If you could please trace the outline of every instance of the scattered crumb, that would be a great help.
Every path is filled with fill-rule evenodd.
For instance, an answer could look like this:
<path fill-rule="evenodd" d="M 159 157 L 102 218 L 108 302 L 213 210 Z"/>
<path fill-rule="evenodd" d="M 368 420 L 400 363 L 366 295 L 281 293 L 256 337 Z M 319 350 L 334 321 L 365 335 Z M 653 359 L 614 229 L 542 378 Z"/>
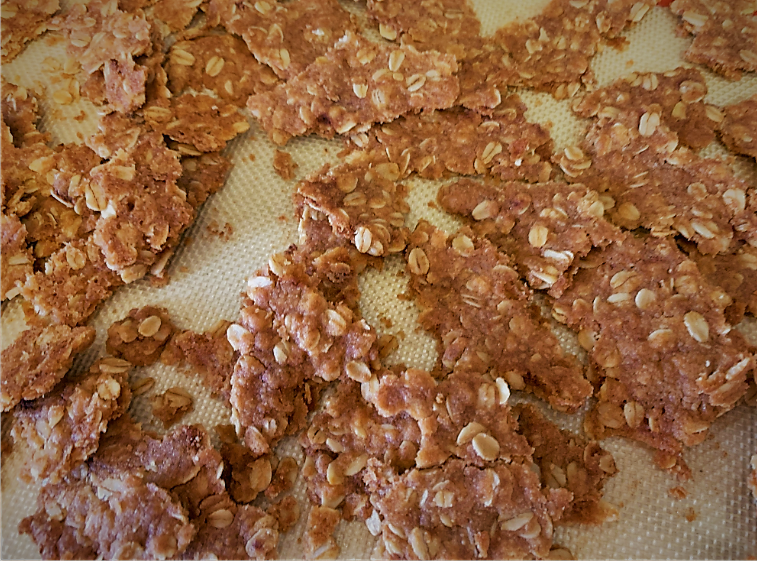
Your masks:
<path fill-rule="evenodd" d="M 676 486 L 668 490 L 669 495 L 676 500 L 680 500 L 684 499 L 688 496 L 688 492 L 681 486 Z"/>
<path fill-rule="evenodd" d="M 696 520 L 698 515 L 694 509 L 695 508 L 688 508 L 686 512 L 685 517 L 688 522 L 692 522 Z"/>
<path fill-rule="evenodd" d="M 626 61 L 625 65 L 630 68 L 631 67 L 634 65 L 634 60 L 632 59 L 630 59 Z"/>
<path fill-rule="evenodd" d="M 256 159 L 256 157 L 254 153 L 250 153 L 247 157 L 250 162 L 254 162 Z"/>
<path fill-rule="evenodd" d="M 185 266 L 182 266 L 179 268 L 179 272 L 186 273 L 188 273 L 189 272 L 189 268 Z"/>
<path fill-rule="evenodd" d="M 277 174 L 284 180 L 289 180 L 293 179 L 295 175 L 294 170 L 299 166 L 293 159 L 291 155 L 287 152 L 277 149 L 274 154 L 273 161 L 273 167 Z"/>
<path fill-rule="evenodd" d="M 193 401 L 191 396 L 183 388 L 177 387 L 171 387 L 163 393 L 152 398 L 153 406 L 153 415 L 162 421 L 165 428 L 169 427 L 178 421 L 188 413 L 193 410 Z"/>
<path fill-rule="evenodd" d="M 227 222 L 221 227 L 216 220 L 212 220 L 206 229 L 211 236 L 216 236 L 220 239 L 225 242 L 229 241 L 233 235 L 234 231 L 233 226 Z"/>
<path fill-rule="evenodd" d="M 79 114 L 73 117 L 73 119 L 79 122 L 83 122 L 87 117 L 86 113 L 82 110 Z"/>
<path fill-rule="evenodd" d="M 436 202 L 437 201 L 432 200 L 427 203 L 427 205 L 428 207 L 435 210 L 438 210 L 439 208 Z"/>

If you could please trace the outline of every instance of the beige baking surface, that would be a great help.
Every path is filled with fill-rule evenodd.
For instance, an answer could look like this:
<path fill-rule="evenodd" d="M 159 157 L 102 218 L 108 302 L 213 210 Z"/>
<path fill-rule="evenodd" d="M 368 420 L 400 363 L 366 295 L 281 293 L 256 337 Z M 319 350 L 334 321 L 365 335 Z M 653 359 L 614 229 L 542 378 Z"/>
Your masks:
<path fill-rule="evenodd" d="M 556 542 L 568 547 L 580 558 L 757 558 L 757 513 L 746 486 L 748 459 L 757 449 L 757 410 L 742 406 L 717 420 L 706 443 L 686 451 L 685 457 L 693 471 L 693 479 L 683 485 L 689 496 L 683 500 L 672 500 L 667 491 L 680 483 L 652 466 L 650 451 L 641 445 L 613 438 L 603 443 L 615 455 L 620 473 L 607 484 L 605 498 L 620 507 L 620 521 L 596 528 L 574 527 L 558 529 Z M 272 171 L 273 146 L 255 124 L 247 135 L 233 142 L 226 151 L 235 164 L 225 188 L 207 203 L 189 234 L 192 242 L 181 248 L 170 266 L 171 284 L 158 290 L 144 280 L 122 289 L 103 306 L 90 323 L 98 329 L 98 339 L 92 350 L 75 365 L 82 369 L 103 352 L 105 328 L 135 307 L 150 303 L 168 307 L 179 326 L 201 331 L 212 326 L 218 318 L 235 319 L 246 276 L 265 263 L 270 253 L 282 250 L 295 240 L 296 225 L 290 196 L 297 181 L 284 182 Z M 654 8 L 635 29 L 628 31 L 629 47 L 621 52 L 606 48 L 591 64 L 601 86 L 631 71 L 664 71 L 678 67 L 691 38 L 675 36 L 676 19 L 667 9 Z M 406 336 L 391 360 L 418 367 L 431 367 L 436 357 L 432 339 L 416 330 L 416 310 L 412 304 L 395 298 L 406 286 L 395 274 L 402 266 L 397 258 L 389 260 L 383 273 L 367 272 L 361 280 L 363 313 L 383 333 L 380 317 L 392 319 L 392 332 L 404 331 Z M 70 119 L 84 109 L 93 116 L 92 106 L 84 102 L 64 108 L 53 108 L 47 101 L 56 89 L 40 66 L 46 56 L 64 57 L 61 44 L 33 43 L 18 59 L 3 68 L 3 75 L 28 87 L 40 81 L 49 84 L 42 104 L 46 114 L 41 127 L 60 142 L 77 142 L 77 133 L 91 134 L 94 122 Z M 2 460 L 2 558 L 39 558 L 31 539 L 17 534 L 18 521 L 35 510 L 37 488 L 17 480 L 22 456 L 17 452 Z M 131 411 L 150 428 L 160 430 L 150 419 L 148 397 L 173 385 L 185 386 L 196 398 L 196 408 L 185 421 L 209 426 L 228 421 L 228 410 L 203 389 L 199 380 L 174 369 L 160 365 L 136 370 L 134 377 L 153 376 L 158 382 L 152 391 L 134 401 Z M 556 102 L 549 96 L 523 92 L 530 120 L 550 124 L 558 149 L 580 138 L 584 123 L 573 117 L 566 102 Z M 514 17 L 534 15 L 547 0 L 473 0 L 487 34 Z M 336 159 L 342 143 L 311 138 L 293 140 L 286 148 L 298 163 L 297 180 L 318 169 L 324 161 Z M 434 198 L 439 182 L 410 179 L 411 227 L 422 217 L 451 232 L 456 226 L 455 219 L 426 205 Z M 752 75 L 731 83 L 705 71 L 710 89 L 707 101 L 721 105 L 740 101 L 757 91 L 757 79 Z M 344 558 L 369 558 L 376 542 L 360 523 L 344 524 L 337 530 Z M 294 491 L 304 511 L 299 524 L 281 540 L 280 557 L 302 557 L 299 541 L 308 509 L 302 480 Z M 20 305 L 16 300 L 2 310 L 2 347 L 7 346 L 19 331 Z M 235 235 L 228 241 L 222 241 L 207 230 L 213 223 L 233 225 Z M 547 412 L 563 426 L 577 431 L 583 413 L 571 416 Z M 735 164 L 740 173 L 756 182 L 755 164 L 739 158 Z M 291 441 L 281 444 L 279 451 L 301 457 L 296 445 Z M 757 344 L 757 322 L 740 325 Z M 707 155 L 724 154 L 722 147 L 714 145 L 707 149 Z M 360 15 L 361 6 L 346 0 L 344 6 Z M 576 348 L 569 334 L 564 335 L 565 345 Z"/>

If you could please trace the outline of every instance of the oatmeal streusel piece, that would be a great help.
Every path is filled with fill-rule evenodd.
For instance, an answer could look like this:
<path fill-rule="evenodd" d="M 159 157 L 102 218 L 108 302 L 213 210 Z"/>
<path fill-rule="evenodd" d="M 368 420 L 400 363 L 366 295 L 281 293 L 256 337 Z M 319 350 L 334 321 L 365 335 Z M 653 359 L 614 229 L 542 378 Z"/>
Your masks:
<path fill-rule="evenodd" d="M 225 184 L 228 173 L 232 166 L 231 162 L 225 157 L 218 153 L 207 153 L 197 157 L 182 157 L 181 162 L 183 173 L 177 181 L 178 186 L 187 193 L 187 201 L 193 208 L 198 209 L 207 199 L 211 195 L 215 193 Z"/>
<path fill-rule="evenodd" d="M 757 68 L 757 23 L 754 17 L 755 5 L 751 0 L 734 0 L 727 2 L 720 2 L 713 0 L 675 0 L 670 6 L 671 11 L 681 17 L 681 27 L 696 37 L 684 56 L 687 60 L 705 65 L 728 78 L 739 80 L 743 71 L 754 72 Z"/>
<path fill-rule="evenodd" d="M 543 494 L 538 476 L 526 465 L 520 463 L 492 462 L 485 467 L 470 466 L 461 460 L 452 460 L 441 466 L 426 470 L 412 469 L 400 475 L 389 472 L 373 460 L 370 466 L 372 472 L 366 475 L 376 510 L 367 523 L 373 535 L 381 534 L 386 555 L 393 559 L 412 558 L 427 559 L 441 557 L 458 559 L 547 557 L 553 540 L 554 526 L 572 496 L 566 489 L 552 489 Z"/>
<path fill-rule="evenodd" d="M 508 257 L 498 251 L 488 240 L 476 237 L 467 227 L 450 237 L 422 220 L 410 238 L 407 253 L 407 271 L 411 273 L 410 288 L 421 310 L 419 323 L 436 337 L 440 357 L 436 368 L 440 373 L 463 370 L 482 372 L 492 369 L 515 390 L 527 390 L 546 400 L 556 409 L 571 412 L 579 408 L 591 394 L 591 386 L 584 376 L 582 367 L 575 357 L 564 353 L 546 321 L 532 304 L 530 290 L 521 282 Z"/>
<path fill-rule="evenodd" d="M 458 80 L 454 75 L 458 68 L 454 57 L 433 52 L 421 53 L 412 47 L 385 46 L 373 43 L 349 31 L 324 55 L 311 64 L 300 74 L 269 92 L 250 97 L 247 106 L 276 144 L 283 145 L 292 137 L 315 133 L 328 139 L 337 134 L 355 133 L 366 130 L 372 124 L 390 121 L 401 115 L 426 110 L 447 108 L 453 105 L 459 92 Z"/>
<path fill-rule="evenodd" d="M 593 247 L 604 247 L 621 236 L 620 231 L 604 218 L 604 207 L 597 193 L 579 184 L 570 185 L 556 182 L 529 185 L 520 182 L 496 183 L 482 183 L 469 179 L 463 179 L 455 183 L 443 186 L 438 193 L 438 201 L 446 211 L 465 216 L 469 225 L 478 236 L 486 237 L 503 252 L 512 257 L 520 273 L 533 289 L 548 289 L 551 295 L 557 297 L 569 286 L 571 277 L 574 273 L 576 260 L 585 257 Z"/>
<path fill-rule="evenodd" d="M 23 49 L 25 43 L 33 39 L 48 29 L 48 24 L 51 18 L 60 7 L 59 0 L 44 0 L 33 2 L 26 0 L 8 0 L 3 3 L 2 10 L 2 46 L 1 51 L 3 63 L 7 63 L 14 59 Z"/>
<path fill-rule="evenodd" d="M 137 366 L 147 366 L 157 361 L 169 339 L 176 330 L 170 319 L 167 309 L 151 306 L 143 306 L 145 307 L 132 309 L 125 318 L 111 325 L 108 329 L 106 345 L 108 352 L 117 357 L 122 358 Z"/>
<path fill-rule="evenodd" d="M 161 394 L 155 396 L 151 399 L 153 405 L 152 414 L 163 423 L 164 428 L 168 428 L 177 422 L 194 409 L 193 400 L 191 396 L 187 391 L 180 387 L 171 387 Z"/>
<path fill-rule="evenodd" d="M 220 102 L 210 95 L 188 93 L 166 100 L 162 99 L 147 103 L 143 109 L 147 129 L 157 131 L 200 152 L 214 152 L 222 150 L 228 141 L 249 130 L 249 124 L 244 116 L 240 114 L 234 105 Z M 181 144 L 178 151 L 182 152 Z"/>
<path fill-rule="evenodd" d="M 14 145 L 18 147 L 47 141 L 50 137 L 38 131 L 37 124 L 41 117 L 39 107 L 37 94 L 23 87 L 17 86 L 6 81 L 4 77 L 0 77 L 2 120 L 9 129 Z"/>
<path fill-rule="evenodd" d="M 303 548 L 307 559 L 317 559 L 322 558 L 333 559 L 337 558 L 340 552 L 340 548 L 335 539 L 334 533 L 338 524 L 341 519 L 340 514 L 337 510 L 331 508 L 320 506 L 313 506 L 309 512 L 306 529 L 303 537 L 304 543 Z"/>
<path fill-rule="evenodd" d="M 267 91 L 277 85 L 280 81 L 269 67 L 256 61 L 242 40 L 231 35 L 208 35 L 189 40 L 177 42 L 170 48 L 166 70 L 168 75 L 168 86 L 174 94 L 179 94 L 189 87 L 196 88 L 199 84 L 212 91 L 223 100 L 243 108 L 249 96 Z"/>
<path fill-rule="evenodd" d="M 282 79 L 289 80 L 301 73 L 320 56 L 326 53 L 347 31 L 356 32 L 356 27 L 349 13 L 335 0 L 295 0 L 284 3 L 274 0 L 260 0 L 256 2 L 229 2 L 222 0 L 211 0 L 209 8 L 209 18 L 218 17 L 227 30 L 242 37 L 257 60 L 269 66 Z"/>
<path fill-rule="evenodd" d="M 22 402 L 15 410 L 15 422 L 12 432 L 14 440 L 18 443 L 25 443 L 30 451 L 30 457 L 24 466 L 22 475 L 48 483 L 58 483 L 73 468 L 90 457 L 97 450 L 101 433 L 104 433 L 109 423 L 123 414 L 131 401 L 131 394 L 128 383 L 128 373 L 132 365 L 122 360 L 109 357 L 97 361 L 86 375 L 66 379 L 49 394 L 34 401 Z"/>
<path fill-rule="evenodd" d="M 548 181 L 553 167 L 549 162 L 552 151 L 552 142 L 548 131 L 538 124 L 528 122 L 524 116 L 525 106 L 517 95 L 510 95 L 500 104 L 489 118 L 472 111 L 456 109 L 409 115 L 371 129 L 366 133 L 351 136 L 353 142 L 366 149 L 385 151 L 390 160 L 398 164 L 403 176 L 414 172 L 423 177 L 437 179 L 452 172 L 465 175 L 490 174 L 506 180 Z"/>
<path fill-rule="evenodd" d="M 731 151 L 757 159 L 757 95 L 736 104 L 727 106 L 723 108 L 725 116 L 720 124 L 718 131 L 721 139 Z"/>
<path fill-rule="evenodd" d="M 520 432 L 527 438 L 530 445 L 534 448 L 533 459 L 538 466 L 544 488 L 565 488 L 573 494 L 573 498 L 563 514 L 560 523 L 583 523 L 600 524 L 607 520 L 617 519 L 617 509 L 602 499 L 602 490 L 606 479 L 618 472 L 612 455 L 603 449 L 594 441 L 589 441 L 579 435 L 563 430 L 545 418 L 535 406 L 527 404 L 520 404 L 514 407 L 513 413 L 517 420 Z"/>
<path fill-rule="evenodd" d="M 228 492 L 236 503 L 250 503 L 256 499 L 258 495 L 267 489 L 271 482 L 273 473 L 271 463 L 272 455 L 257 456 L 251 452 L 249 448 L 239 443 L 235 440 L 227 442 L 222 442 L 220 452 L 228 469 L 227 482 Z"/>
<path fill-rule="evenodd" d="M 176 32 L 184 30 L 192 21 L 194 17 L 198 12 L 200 5 L 205 0 L 157 0 L 152 9 L 152 15 L 166 24 L 171 31 Z"/>
<path fill-rule="evenodd" d="M 358 252 L 377 257 L 402 251 L 406 245 L 408 230 L 404 225 L 409 206 L 406 201 L 407 187 L 397 182 L 400 177 L 399 167 L 379 155 L 375 158 L 363 152 L 355 152 L 347 161 L 332 167 L 327 164 L 323 169 L 298 184 L 295 200 L 301 209 L 301 217 L 307 207 L 326 215 L 334 233 L 338 236 L 352 240 Z"/>
<path fill-rule="evenodd" d="M 79 327 L 73 328 L 63 325 L 54 325 L 47 327 L 33 327 L 25 331 L 10 345 L 2 351 L 2 374 L 0 400 L 3 412 L 7 412 L 22 400 L 32 400 L 45 395 L 59 382 L 70 368 L 76 356 L 90 346 L 95 338 L 95 330 L 90 327 Z"/>
<path fill-rule="evenodd" d="M 579 330 L 579 342 L 590 352 L 599 402 L 587 415 L 584 428 L 595 439 L 619 434 L 644 442 L 661 451 L 659 463 L 668 468 L 676 468 L 684 478 L 689 472 L 680 458 L 682 443 L 689 446 L 701 443 L 715 418 L 730 410 L 747 390 L 746 376 L 754 366 L 754 358 L 742 336 L 726 322 L 723 311 L 732 301 L 723 290 L 708 283 L 692 261 L 668 240 L 651 237 L 644 240 L 629 237 L 590 256 L 574 278 L 574 284 L 554 303 L 553 316 Z"/>
<path fill-rule="evenodd" d="M 1 263 L 0 277 L 2 300 L 11 299 L 18 295 L 27 277 L 33 273 L 32 265 L 33 261 L 32 253 L 26 242 L 27 232 L 25 227 L 14 214 L 6 217 L 6 213 L 2 213 L 0 225 L 1 245 L 0 257 Z"/>

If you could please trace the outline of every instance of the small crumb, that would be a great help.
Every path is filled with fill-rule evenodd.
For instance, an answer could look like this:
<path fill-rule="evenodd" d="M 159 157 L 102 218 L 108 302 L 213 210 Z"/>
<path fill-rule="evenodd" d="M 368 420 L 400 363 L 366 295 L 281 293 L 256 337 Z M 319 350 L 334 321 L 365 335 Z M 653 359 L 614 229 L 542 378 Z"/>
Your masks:
<path fill-rule="evenodd" d="M 634 65 L 634 60 L 632 59 L 630 59 L 625 62 L 626 67 L 630 67 Z"/>
<path fill-rule="evenodd" d="M 229 241 L 233 235 L 234 231 L 233 226 L 227 222 L 221 227 L 216 220 L 212 220 L 208 225 L 206 229 L 210 235 L 215 236 L 225 242 Z"/>
<path fill-rule="evenodd" d="M 188 413 L 193 410 L 193 399 L 187 391 L 179 387 L 173 387 L 158 395 L 152 398 L 153 408 L 153 415 L 162 421 L 165 428 L 169 427 L 185 416 Z"/>
<path fill-rule="evenodd" d="M 680 500 L 684 499 L 688 496 L 688 492 L 681 486 L 676 486 L 668 490 L 669 495 L 676 500 Z"/>
<path fill-rule="evenodd" d="M 688 508 L 686 512 L 685 517 L 688 522 L 692 522 L 696 520 L 697 519 L 697 515 L 696 511 L 692 508 Z"/>
<path fill-rule="evenodd" d="M 294 171 L 298 166 L 289 153 L 278 149 L 274 152 L 273 164 L 274 170 L 283 180 L 290 180 L 294 178 Z"/>
<path fill-rule="evenodd" d="M 82 141 L 84 140 L 84 136 L 81 132 L 77 132 L 76 136 Z"/>
<path fill-rule="evenodd" d="M 189 272 L 189 268 L 185 266 L 181 266 L 179 269 L 179 272 L 183 273 L 187 273 Z"/>
<path fill-rule="evenodd" d="M 439 209 L 438 205 L 435 200 L 434 202 L 433 200 L 427 203 L 427 206 L 432 209 L 437 210 Z"/>
<path fill-rule="evenodd" d="M 86 113 L 82 110 L 79 114 L 73 117 L 73 119 L 79 122 L 83 122 L 87 117 Z"/>
<path fill-rule="evenodd" d="M 287 216 L 282 214 L 278 218 L 279 221 L 283 222 L 287 222 L 288 220 Z"/>
<path fill-rule="evenodd" d="M 247 157 L 250 162 L 254 162 L 256 159 L 256 157 L 254 153 L 250 153 Z"/>
<path fill-rule="evenodd" d="M 388 329 L 390 329 L 393 325 L 393 323 L 391 319 L 381 315 L 380 320 L 381 324 L 387 328 Z"/>

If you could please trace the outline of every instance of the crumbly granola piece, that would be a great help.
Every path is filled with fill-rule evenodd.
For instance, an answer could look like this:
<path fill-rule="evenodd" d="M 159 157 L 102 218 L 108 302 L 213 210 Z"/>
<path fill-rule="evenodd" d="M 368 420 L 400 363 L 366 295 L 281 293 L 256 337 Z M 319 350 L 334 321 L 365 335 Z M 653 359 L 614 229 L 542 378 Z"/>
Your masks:
<path fill-rule="evenodd" d="M 659 121 L 677 134 L 680 142 L 693 149 L 698 150 L 708 145 L 715 137 L 715 130 L 723 119 L 723 115 L 716 106 L 706 104 L 703 100 L 708 91 L 704 77 L 699 70 L 692 68 L 679 68 L 665 73 L 633 73 L 608 86 L 587 94 L 573 104 L 573 109 L 578 115 L 588 118 L 607 113 L 624 113 L 623 119 L 638 122 L 643 114 L 649 111 L 655 111 L 658 115 Z"/>
<path fill-rule="evenodd" d="M 42 141 L 37 141 L 18 147 L 14 146 L 14 140 L 7 126 L 3 122 L 2 150 L 3 162 L 1 171 L 2 179 L 2 209 L 5 214 L 15 214 L 20 220 L 26 215 L 42 200 L 48 197 L 50 190 L 50 186 L 46 176 L 53 171 L 55 163 L 54 151 Z"/>
<path fill-rule="evenodd" d="M 30 249 L 26 243 L 26 228 L 15 215 L 6 216 L 4 212 L 0 219 L 1 249 L 0 253 L 1 265 L 0 275 L 2 284 L 1 291 L 3 301 L 13 298 L 20 293 L 22 287 L 27 277 L 33 273 L 32 267 L 33 259 Z"/>
<path fill-rule="evenodd" d="M 300 508 L 299 504 L 295 498 L 291 496 L 287 496 L 278 503 L 275 503 L 269 506 L 266 512 L 278 520 L 279 532 L 283 533 L 287 532 L 298 522 L 300 515 Z"/>
<path fill-rule="evenodd" d="M 30 457 L 23 467 L 22 476 L 49 483 L 57 483 L 78 464 L 85 461 L 97 450 L 101 433 L 105 432 L 109 422 L 121 416 L 129 406 L 131 395 L 128 383 L 128 372 L 132 366 L 128 362 L 109 357 L 96 362 L 87 374 L 65 380 L 51 393 L 34 401 L 22 402 L 15 410 L 15 422 L 12 432 L 15 442 L 24 442 L 30 450 Z"/>
<path fill-rule="evenodd" d="M 1 381 L 2 387 L 0 402 L 5 413 L 22 400 L 32 400 L 45 395 L 60 381 L 71 366 L 75 357 L 93 343 L 96 331 L 90 327 L 71 328 L 64 325 L 53 325 L 48 327 L 33 327 L 25 331 L 9 346 L 2 351 L 3 376 Z"/>
<path fill-rule="evenodd" d="M 269 92 L 249 97 L 248 107 L 275 143 L 283 146 L 291 137 L 315 133 L 328 139 L 337 134 L 355 133 L 366 130 L 371 124 L 390 121 L 403 114 L 435 109 L 443 109 L 452 106 L 459 92 L 459 86 L 454 73 L 458 70 L 454 57 L 433 52 L 421 53 L 414 48 L 377 45 L 348 31 L 326 54 L 319 58 L 300 74 Z"/>
<path fill-rule="evenodd" d="M 300 263 L 290 261 L 285 253 L 270 257 L 268 267 L 248 279 L 247 295 L 244 299 L 239 323 L 229 327 L 227 335 L 232 346 L 241 355 L 235 366 L 231 382 L 232 420 L 247 446 L 260 456 L 285 434 L 291 434 L 303 428 L 306 414 L 313 406 L 323 380 L 332 381 L 340 377 L 348 378 L 370 374 L 370 364 L 377 359 L 376 332 L 346 304 L 329 302 L 317 288 L 317 280 L 308 276 L 306 267 Z"/>
<path fill-rule="evenodd" d="M 679 145 L 678 136 L 662 122 L 660 106 L 653 105 L 639 117 L 631 110 L 597 112 L 597 120 L 590 128 L 581 146 L 570 146 L 555 158 L 571 182 L 581 182 L 598 191 L 613 223 L 628 229 L 649 228 L 655 236 L 670 236 L 678 233 L 695 242 L 703 254 L 714 254 L 727 251 L 733 237 L 755 243 L 757 216 L 748 208 L 749 184 L 735 177 L 727 162 L 700 157 L 688 149 Z"/>
<path fill-rule="evenodd" d="M 173 93 L 179 94 L 189 87 L 195 87 L 199 84 L 212 91 L 223 100 L 243 108 L 249 96 L 267 91 L 281 82 L 269 67 L 256 61 L 242 40 L 232 35 L 217 35 L 213 34 L 175 43 L 170 50 L 166 69 L 169 81 L 168 85 Z"/>
<path fill-rule="evenodd" d="M 489 118 L 472 111 L 456 109 L 409 115 L 387 124 L 374 127 L 366 133 L 352 135 L 353 142 L 368 149 L 385 151 L 391 161 L 399 164 L 403 177 L 414 172 L 423 177 L 437 179 L 452 172 L 465 175 L 490 174 L 507 180 L 548 181 L 553 167 L 549 162 L 552 151 L 552 142 L 548 131 L 540 125 L 528 122 L 524 116 L 525 106 L 517 95 L 513 94 L 504 99 Z"/>
<path fill-rule="evenodd" d="M 163 423 L 164 428 L 168 428 L 177 422 L 194 409 L 192 397 L 187 391 L 180 387 L 171 387 L 161 394 L 155 396 L 151 399 L 153 406 L 152 411 L 153 415 Z"/>
<path fill-rule="evenodd" d="M 2 6 L 2 47 L 1 51 L 3 63 L 8 63 L 18 55 L 24 47 L 25 43 L 33 39 L 47 30 L 49 21 L 53 15 L 60 7 L 59 0 L 44 0 L 34 3 L 23 0 L 7 0 Z"/>
<path fill-rule="evenodd" d="M 406 258 L 410 275 L 410 288 L 421 310 L 420 324 L 436 336 L 440 356 L 436 368 L 439 373 L 461 370 L 482 372 L 492 369 L 514 389 L 530 391 L 547 400 L 555 409 L 572 412 L 579 408 L 591 394 L 591 386 L 584 376 L 581 366 L 574 356 L 565 354 L 539 311 L 530 303 L 531 293 L 520 281 L 507 256 L 501 253 L 486 239 L 478 238 L 467 227 L 450 237 L 422 220 L 410 238 Z"/>
<path fill-rule="evenodd" d="M 584 429 L 594 438 L 621 435 L 645 442 L 662 452 L 665 467 L 678 469 L 681 476 L 687 477 L 687 469 L 680 459 L 681 446 L 701 443 L 715 418 L 731 409 L 747 390 L 746 375 L 754 367 L 754 359 L 741 335 L 725 321 L 723 311 L 731 300 L 722 289 L 709 284 L 692 261 L 668 240 L 655 238 L 637 239 L 629 236 L 593 256 L 574 278 L 574 283 L 554 305 L 553 314 L 558 320 L 580 330 L 579 341 L 589 352 L 592 359 L 599 402 L 587 415 Z"/>
<path fill-rule="evenodd" d="M 249 130 L 249 124 L 244 116 L 239 113 L 234 105 L 221 103 L 216 99 L 208 95 L 187 93 L 169 100 L 158 100 L 147 104 L 144 109 L 146 124 L 149 129 L 157 131 L 181 143 L 190 145 L 201 152 L 215 152 L 223 149 L 228 141 Z"/>
<path fill-rule="evenodd" d="M 222 442 L 220 452 L 228 469 L 227 482 L 228 492 L 236 503 L 249 503 L 255 500 L 270 484 L 272 480 L 272 474 L 271 457 L 267 455 L 257 457 L 250 449 L 234 440 L 229 442 Z"/>
<path fill-rule="evenodd" d="M 109 297 L 116 288 L 124 284 L 120 276 L 108 268 L 98 247 L 90 239 L 73 241 L 51 255 L 45 265 L 45 270 L 28 277 L 21 291 L 22 296 L 31 303 L 35 314 L 54 322 L 74 326 L 85 322 L 103 301 Z"/>
<path fill-rule="evenodd" d="M 227 158 L 218 153 L 207 153 L 197 157 L 182 157 L 181 162 L 183 172 L 177 183 L 180 188 L 187 193 L 187 202 L 195 209 L 199 208 L 207 199 L 211 195 L 218 191 L 225 184 L 227 176 L 232 165 Z"/>
<path fill-rule="evenodd" d="M 166 24 L 171 31 L 176 32 L 181 31 L 189 25 L 198 11 L 199 7 L 203 0 L 157 0 L 152 9 L 152 15 Z"/>
<path fill-rule="evenodd" d="M 326 53 L 347 31 L 356 32 L 356 27 L 347 11 L 335 0 L 294 0 L 283 4 L 275 0 L 261 0 L 255 3 L 232 3 L 221 0 L 211 0 L 209 12 L 217 14 L 228 31 L 241 36 L 258 61 L 271 67 L 278 77 L 288 81 L 302 72 L 320 56 Z"/>
<path fill-rule="evenodd" d="M 13 138 L 14 145 L 18 147 L 47 141 L 47 137 L 39 132 L 36 125 L 41 117 L 36 94 L 26 88 L 9 83 L 4 78 L 0 78 L 2 97 L 1 103 L 2 111 L 2 120 L 8 127 Z"/>
<path fill-rule="evenodd" d="M 528 440 L 529 444 L 534 448 L 533 459 L 539 467 L 542 483 L 545 488 L 564 488 L 571 492 L 573 496 L 561 519 L 561 523 L 581 523 L 600 524 L 605 521 L 616 519 L 618 514 L 617 509 L 602 499 L 602 490 L 606 480 L 618 472 L 611 454 L 603 449 L 594 441 L 587 440 L 582 436 L 561 429 L 542 415 L 537 408 L 529 404 L 520 404 L 515 406 L 513 412 L 518 422 L 519 430 Z"/>
<path fill-rule="evenodd" d="M 304 543 L 304 550 L 306 558 L 311 559 L 327 558 L 332 559 L 337 558 L 340 552 L 340 548 L 335 539 L 334 533 L 338 524 L 341 519 L 339 512 L 331 508 L 319 506 L 315 506 L 309 511 L 306 529 L 303 537 Z"/>
<path fill-rule="evenodd" d="M 731 151 L 757 159 L 757 95 L 738 103 L 723 108 L 724 116 L 718 130 L 721 139 Z"/>
<path fill-rule="evenodd" d="M 492 462 L 485 467 L 467 466 L 463 460 L 451 460 L 442 466 L 424 470 L 412 469 L 400 475 L 389 473 L 374 464 L 373 473 L 366 476 L 369 481 L 375 513 L 367 524 L 374 535 L 381 534 L 386 555 L 391 558 L 416 558 L 423 559 L 441 557 L 458 559 L 547 557 L 553 538 L 553 521 L 558 519 L 570 500 L 570 493 L 564 489 L 552 489 L 543 494 L 538 476 L 526 465 L 520 463 Z"/>
<path fill-rule="evenodd" d="M 604 247 L 621 236 L 620 231 L 603 218 L 605 209 L 597 193 L 579 184 L 570 185 L 556 182 L 529 185 L 520 182 L 484 183 L 469 179 L 463 179 L 455 183 L 443 186 L 438 193 L 438 201 L 445 210 L 465 217 L 472 230 L 479 236 L 485 236 L 503 252 L 512 257 L 520 273 L 533 289 L 547 289 L 552 296 L 558 297 L 569 285 L 577 260 L 586 256 L 593 247 Z"/>
<path fill-rule="evenodd" d="M 289 153 L 277 149 L 275 152 L 272 164 L 277 174 L 284 180 L 290 180 L 294 178 L 295 170 L 298 166 Z"/>
<path fill-rule="evenodd" d="M 136 64 L 132 58 L 127 57 L 121 60 L 110 60 L 104 63 L 102 72 L 103 74 L 104 94 L 107 101 L 116 111 L 126 114 L 130 113 L 141 107 L 145 103 L 146 95 L 147 71 L 143 66 Z"/>
<path fill-rule="evenodd" d="M 408 230 L 404 225 L 409 206 L 406 201 L 408 187 L 399 183 L 400 171 L 397 164 L 389 162 L 384 158 L 374 158 L 362 152 L 358 152 L 345 162 L 332 167 L 327 165 L 316 174 L 300 182 L 297 187 L 296 200 L 301 209 L 308 207 L 326 215 L 335 235 L 352 240 L 358 252 L 378 257 L 402 251 L 406 245 Z"/>
<path fill-rule="evenodd" d="M 298 465 L 295 459 L 289 456 L 285 456 L 280 459 L 271 479 L 271 482 L 265 490 L 266 497 L 270 499 L 274 499 L 282 493 L 289 491 L 293 488 L 299 471 Z"/>
<path fill-rule="evenodd" d="M 106 347 L 109 353 L 117 357 L 122 358 L 137 366 L 146 366 L 152 364 L 158 360 L 164 347 L 176 330 L 165 308 L 150 306 L 132 309 L 125 318 L 111 325 L 108 329 Z"/>
<path fill-rule="evenodd" d="M 734 0 L 730 2 L 717 2 L 713 0 L 676 0 L 670 4 L 670 10 L 682 18 L 681 27 L 696 37 L 684 56 L 687 60 L 705 65 L 728 78 L 738 80 L 744 71 L 753 72 L 757 70 L 757 23 L 754 18 L 755 6 L 751 0 Z"/>

